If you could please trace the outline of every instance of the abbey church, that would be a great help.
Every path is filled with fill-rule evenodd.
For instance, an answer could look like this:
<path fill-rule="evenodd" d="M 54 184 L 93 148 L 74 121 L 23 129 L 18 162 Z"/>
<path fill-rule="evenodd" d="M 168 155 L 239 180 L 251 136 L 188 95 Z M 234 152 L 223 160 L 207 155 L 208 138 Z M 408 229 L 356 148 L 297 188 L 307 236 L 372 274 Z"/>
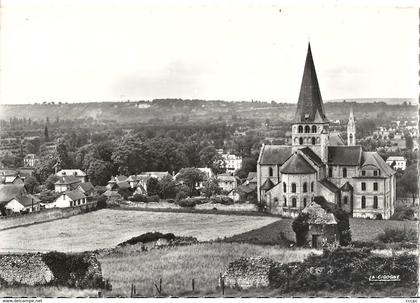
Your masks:
<path fill-rule="evenodd" d="M 369 152 L 363 151 L 361 146 L 356 145 L 356 125 L 352 110 L 349 114 L 349 121 L 347 127 L 347 146 L 340 137 L 330 132 L 329 121 L 326 116 L 314 64 L 310 45 L 309 44 L 295 117 L 292 126 L 292 145 L 262 145 L 257 164 L 257 187 L 258 201 L 266 203 L 268 212 L 294 217 L 316 196 L 323 196 L 329 201 L 334 203 L 354 217 L 389 219 L 393 213 L 396 196 L 396 184 L 395 171 L 375 152 Z"/>

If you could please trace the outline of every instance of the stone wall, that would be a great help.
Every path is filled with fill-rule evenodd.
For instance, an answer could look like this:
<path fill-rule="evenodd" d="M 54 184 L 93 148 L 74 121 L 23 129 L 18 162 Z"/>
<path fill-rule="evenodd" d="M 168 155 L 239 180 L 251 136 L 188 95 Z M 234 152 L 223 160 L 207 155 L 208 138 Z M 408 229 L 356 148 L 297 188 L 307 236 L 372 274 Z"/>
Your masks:
<path fill-rule="evenodd" d="M 54 252 L 44 254 L 40 253 L 14 254 L 0 255 L 0 284 L 2 287 L 13 286 L 29 286 L 50 285 L 81 288 L 103 288 L 105 284 L 102 276 L 101 267 L 95 255 L 91 253 L 73 254 L 67 254 Z"/>
<path fill-rule="evenodd" d="M 217 210 L 228 211 L 258 211 L 258 209 L 257 205 L 253 204 L 244 203 L 242 204 L 238 203 L 236 204 L 226 205 L 218 203 L 206 203 L 204 204 L 200 204 L 195 206 L 195 209 L 209 210 L 213 210 L 215 207 Z"/>

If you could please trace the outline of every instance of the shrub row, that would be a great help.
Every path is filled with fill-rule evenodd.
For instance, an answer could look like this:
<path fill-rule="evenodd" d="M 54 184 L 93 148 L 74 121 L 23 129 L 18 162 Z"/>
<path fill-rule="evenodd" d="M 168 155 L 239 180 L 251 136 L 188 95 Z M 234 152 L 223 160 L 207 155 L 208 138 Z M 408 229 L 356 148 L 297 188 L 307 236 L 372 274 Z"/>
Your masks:
<path fill-rule="evenodd" d="M 144 203 L 153 202 L 158 202 L 160 201 L 160 197 L 157 195 L 148 196 L 141 194 L 136 194 L 134 195 L 128 199 L 129 201 L 134 202 L 146 202 Z"/>

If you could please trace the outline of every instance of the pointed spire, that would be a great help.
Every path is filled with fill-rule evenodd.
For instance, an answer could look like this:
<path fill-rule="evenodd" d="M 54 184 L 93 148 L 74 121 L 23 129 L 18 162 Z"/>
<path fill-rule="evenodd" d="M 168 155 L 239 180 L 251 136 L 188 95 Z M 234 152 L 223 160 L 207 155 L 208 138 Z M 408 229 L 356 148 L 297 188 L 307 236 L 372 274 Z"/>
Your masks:
<path fill-rule="evenodd" d="M 318 112 L 322 122 L 328 121 L 325 115 L 323 104 L 315 68 L 312 55 L 310 43 L 308 43 L 308 49 L 305 64 L 301 87 L 295 118 L 295 122 L 313 122 Z"/>
<path fill-rule="evenodd" d="M 353 106 L 350 107 L 349 122 L 351 121 L 354 122 L 354 121 Z"/>

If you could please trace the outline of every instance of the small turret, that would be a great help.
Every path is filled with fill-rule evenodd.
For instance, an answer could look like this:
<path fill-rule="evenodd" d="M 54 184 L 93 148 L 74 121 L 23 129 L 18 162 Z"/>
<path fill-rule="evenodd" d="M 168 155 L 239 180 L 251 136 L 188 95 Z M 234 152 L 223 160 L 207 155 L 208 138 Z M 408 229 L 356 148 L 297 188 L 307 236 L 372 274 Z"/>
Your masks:
<path fill-rule="evenodd" d="M 356 144 L 356 129 L 354 117 L 353 112 L 353 108 L 351 107 L 349 116 L 349 120 L 347 126 L 347 145 L 350 146 L 355 146 Z"/>

